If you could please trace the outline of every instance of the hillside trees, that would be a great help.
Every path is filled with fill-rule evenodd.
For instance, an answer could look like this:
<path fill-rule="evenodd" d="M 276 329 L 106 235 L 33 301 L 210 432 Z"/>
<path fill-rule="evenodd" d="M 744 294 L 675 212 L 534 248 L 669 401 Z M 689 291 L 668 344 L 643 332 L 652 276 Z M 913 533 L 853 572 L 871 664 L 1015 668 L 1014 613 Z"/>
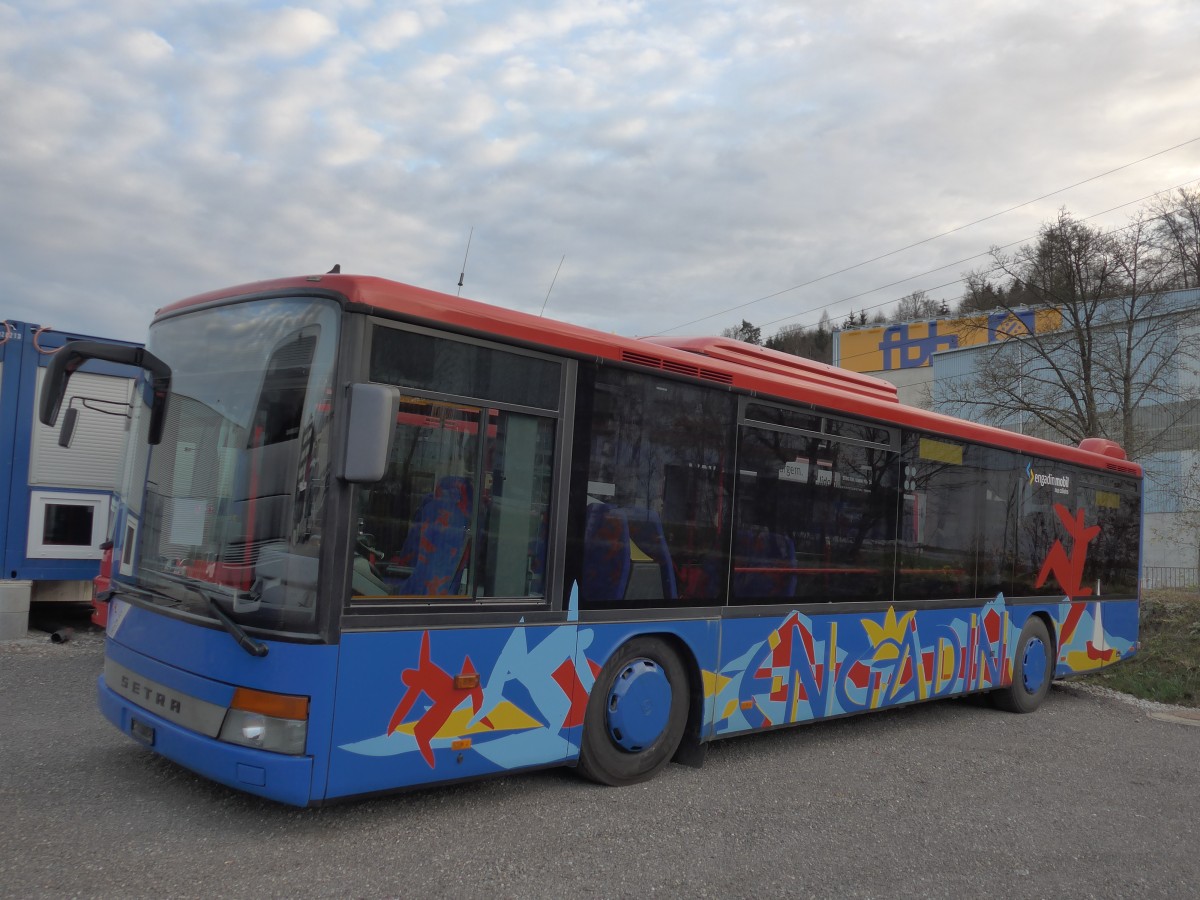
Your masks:
<path fill-rule="evenodd" d="M 733 326 L 726 328 L 722 331 L 721 336 L 737 340 L 756 345 L 762 345 L 761 328 L 754 325 L 744 318 L 739 326 Z"/>
<path fill-rule="evenodd" d="M 828 312 L 824 310 L 816 327 L 808 327 L 797 325 L 783 328 L 764 343 L 767 348 L 776 350 L 826 363 L 831 362 L 832 356 L 833 330 Z"/>

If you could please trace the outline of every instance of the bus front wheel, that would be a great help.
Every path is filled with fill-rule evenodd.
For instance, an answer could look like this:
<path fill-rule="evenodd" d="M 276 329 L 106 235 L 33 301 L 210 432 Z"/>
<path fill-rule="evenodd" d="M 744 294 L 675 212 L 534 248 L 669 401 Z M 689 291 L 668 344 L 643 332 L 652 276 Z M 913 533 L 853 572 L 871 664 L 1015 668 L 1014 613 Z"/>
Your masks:
<path fill-rule="evenodd" d="M 602 784 L 620 786 L 648 780 L 658 773 L 675 754 L 685 730 L 689 699 L 688 677 L 678 653 L 666 643 L 656 638 L 638 637 L 621 646 L 599 673 L 586 707 L 578 768 L 585 777 Z"/>
<path fill-rule="evenodd" d="M 1030 616 L 1023 627 L 1016 646 L 1011 685 L 994 691 L 990 696 L 993 702 L 998 708 L 1017 713 L 1030 713 L 1037 709 L 1047 694 L 1053 677 L 1054 663 L 1053 644 L 1045 622 L 1039 616 Z"/>

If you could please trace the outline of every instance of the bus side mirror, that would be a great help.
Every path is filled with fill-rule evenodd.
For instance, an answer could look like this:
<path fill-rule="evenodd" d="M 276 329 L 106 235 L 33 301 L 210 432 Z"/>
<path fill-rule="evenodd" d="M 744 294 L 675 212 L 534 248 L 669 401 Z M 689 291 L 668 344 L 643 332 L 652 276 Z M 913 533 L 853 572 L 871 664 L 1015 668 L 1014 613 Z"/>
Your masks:
<path fill-rule="evenodd" d="M 350 385 L 349 395 L 350 407 L 344 458 L 343 480 L 353 483 L 375 483 L 385 474 L 390 456 L 392 438 L 399 408 L 400 392 L 396 386 L 364 383 Z"/>
<path fill-rule="evenodd" d="M 59 446 L 66 448 L 70 447 L 74 431 L 76 427 L 78 418 L 78 410 L 71 406 L 64 412 L 63 424 L 58 439 Z"/>
<path fill-rule="evenodd" d="M 156 445 L 161 442 L 171 381 L 171 371 L 168 365 L 144 348 L 111 344 L 99 341 L 70 341 L 57 351 L 47 367 L 38 412 L 41 423 L 52 428 L 56 423 L 69 380 L 74 373 L 89 360 L 100 360 L 142 369 L 150 376 L 149 383 L 152 394 L 147 440 L 149 444 Z"/>

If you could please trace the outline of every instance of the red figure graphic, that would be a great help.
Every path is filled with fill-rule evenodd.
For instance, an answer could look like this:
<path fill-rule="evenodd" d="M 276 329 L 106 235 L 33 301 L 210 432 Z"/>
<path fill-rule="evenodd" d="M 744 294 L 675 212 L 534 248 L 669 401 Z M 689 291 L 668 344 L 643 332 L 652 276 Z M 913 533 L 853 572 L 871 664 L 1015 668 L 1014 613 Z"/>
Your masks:
<path fill-rule="evenodd" d="M 1035 585 L 1039 589 L 1052 571 L 1067 597 L 1090 597 L 1092 590 L 1082 585 L 1082 576 L 1087 554 L 1087 546 L 1101 531 L 1100 526 L 1084 526 L 1084 509 L 1079 509 L 1073 518 L 1061 504 L 1055 504 L 1054 510 L 1073 541 L 1072 553 L 1067 555 L 1060 541 L 1056 540 L 1044 562 Z M 1061 642 L 1063 646 L 1069 644 L 1087 603 L 1073 602 L 1061 629 Z"/>
<path fill-rule="evenodd" d="M 421 754 L 431 769 L 435 764 L 431 741 L 462 701 L 464 694 L 470 694 L 473 712 L 477 712 L 482 704 L 483 692 L 480 686 L 466 690 L 454 688 L 454 678 L 430 660 L 429 631 L 422 635 L 418 668 L 404 670 L 400 678 L 408 689 L 393 714 L 387 729 L 387 735 L 394 733 L 422 694 L 432 700 L 432 705 L 418 720 L 413 730 Z M 475 670 L 468 656 L 464 658 L 463 674 L 473 674 Z"/>
<path fill-rule="evenodd" d="M 1049 574 L 1053 573 L 1065 595 L 1072 598 L 1092 595 L 1091 588 L 1081 585 L 1087 554 L 1087 546 L 1101 531 L 1100 525 L 1084 526 L 1084 509 L 1079 509 L 1073 517 L 1062 504 L 1054 504 L 1054 511 L 1073 540 L 1072 550 L 1069 557 L 1060 540 L 1056 540 L 1047 555 L 1035 584 L 1035 588 L 1042 588 Z"/>

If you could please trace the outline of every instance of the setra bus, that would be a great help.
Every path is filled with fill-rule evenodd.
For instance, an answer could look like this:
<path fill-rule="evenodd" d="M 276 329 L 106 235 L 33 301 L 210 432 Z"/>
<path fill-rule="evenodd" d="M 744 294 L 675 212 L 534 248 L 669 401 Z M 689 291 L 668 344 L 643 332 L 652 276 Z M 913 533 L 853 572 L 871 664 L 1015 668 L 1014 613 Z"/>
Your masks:
<path fill-rule="evenodd" d="M 1111 441 L 1062 446 L 904 406 L 887 382 L 727 339 L 631 340 L 375 278 L 329 273 L 240 286 L 179 302 L 156 313 L 145 349 L 72 342 L 50 362 L 39 415 L 53 426 L 75 371 L 98 359 L 141 368 L 113 531 L 105 662 L 97 693 L 104 716 L 132 738 L 199 774 L 238 789 L 299 806 L 537 767 L 575 764 L 587 777 L 613 786 L 648 779 L 671 760 L 698 767 L 712 739 L 981 691 L 1012 712 L 1035 710 L 1054 678 L 1094 670 L 1138 650 L 1141 470 Z"/>

